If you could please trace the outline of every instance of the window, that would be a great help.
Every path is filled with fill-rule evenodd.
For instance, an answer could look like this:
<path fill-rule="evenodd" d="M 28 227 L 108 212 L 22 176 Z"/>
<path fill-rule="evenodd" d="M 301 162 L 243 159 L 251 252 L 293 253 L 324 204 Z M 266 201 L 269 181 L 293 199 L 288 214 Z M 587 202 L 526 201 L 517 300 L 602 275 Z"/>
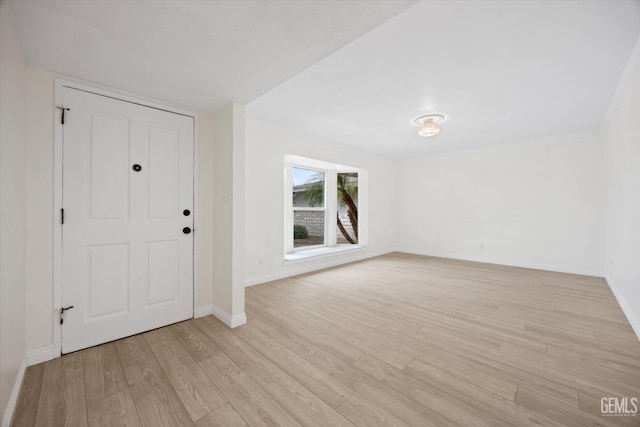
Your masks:
<path fill-rule="evenodd" d="M 357 172 L 350 172 L 346 173 L 337 173 L 337 204 L 338 208 L 337 212 L 337 236 L 336 234 L 337 243 L 348 244 L 358 244 L 358 218 L 359 214 L 358 203 L 358 193 L 359 185 Z"/>
<path fill-rule="evenodd" d="M 294 248 L 314 246 L 323 246 L 325 242 L 325 220 L 326 212 L 325 203 L 326 181 L 326 172 L 318 170 L 308 169 L 301 168 L 294 166 L 292 170 L 292 202 L 294 227 L 293 244 Z"/>
<path fill-rule="evenodd" d="M 366 246 L 366 170 L 295 156 L 286 156 L 286 192 L 285 259 L 294 259 L 357 248 Z"/>

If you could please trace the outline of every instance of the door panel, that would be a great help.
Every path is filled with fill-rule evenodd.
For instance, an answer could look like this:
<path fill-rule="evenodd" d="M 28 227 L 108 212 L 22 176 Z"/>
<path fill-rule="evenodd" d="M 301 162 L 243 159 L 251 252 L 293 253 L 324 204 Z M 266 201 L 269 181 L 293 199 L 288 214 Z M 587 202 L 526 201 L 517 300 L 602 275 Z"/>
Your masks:
<path fill-rule="evenodd" d="M 178 243 L 175 239 L 174 241 L 168 241 L 146 242 L 148 251 L 148 257 L 149 279 L 147 305 L 152 305 L 169 301 L 173 301 L 177 298 L 178 269 L 177 261 Z"/>
<path fill-rule="evenodd" d="M 97 114 L 92 114 L 91 155 L 91 187 L 90 191 L 91 199 L 91 219 L 124 219 L 128 216 L 129 206 L 129 171 L 119 166 L 128 163 L 129 153 L 129 121 L 122 118 L 107 117 Z"/>
<path fill-rule="evenodd" d="M 64 104 L 69 110 L 65 115 L 63 130 L 63 206 L 65 210 L 65 223 L 63 227 L 63 306 L 75 306 L 64 314 L 62 349 L 64 353 L 88 347 L 193 317 L 193 234 L 184 234 L 181 229 L 193 226 L 193 218 L 181 215 L 183 209 L 193 210 L 193 118 L 69 88 L 64 88 Z M 141 170 L 134 171 L 133 164 L 141 164 Z"/>
<path fill-rule="evenodd" d="M 88 321 L 96 320 L 106 315 L 123 314 L 127 313 L 129 302 L 129 244 L 124 244 L 101 245 L 87 246 L 89 264 L 88 269 L 88 282 L 89 312 L 86 317 Z"/>
<path fill-rule="evenodd" d="M 179 149 L 179 133 L 177 129 L 154 127 L 150 128 L 148 149 L 149 155 L 148 166 L 149 170 L 148 213 L 148 218 L 175 218 L 178 213 L 179 188 L 177 178 L 180 166 Z"/>

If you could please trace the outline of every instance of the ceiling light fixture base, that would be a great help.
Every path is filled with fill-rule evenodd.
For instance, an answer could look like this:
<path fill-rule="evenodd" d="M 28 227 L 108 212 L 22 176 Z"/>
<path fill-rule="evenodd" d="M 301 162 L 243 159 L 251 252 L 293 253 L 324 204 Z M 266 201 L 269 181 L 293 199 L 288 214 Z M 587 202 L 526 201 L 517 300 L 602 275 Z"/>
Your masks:
<path fill-rule="evenodd" d="M 439 124 L 440 123 L 446 119 L 446 117 L 442 114 L 432 113 L 434 114 L 425 114 L 418 116 L 411 120 L 411 123 L 415 126 L 421 126 L 424 122 L 428 121 L 432 121 Z"/>

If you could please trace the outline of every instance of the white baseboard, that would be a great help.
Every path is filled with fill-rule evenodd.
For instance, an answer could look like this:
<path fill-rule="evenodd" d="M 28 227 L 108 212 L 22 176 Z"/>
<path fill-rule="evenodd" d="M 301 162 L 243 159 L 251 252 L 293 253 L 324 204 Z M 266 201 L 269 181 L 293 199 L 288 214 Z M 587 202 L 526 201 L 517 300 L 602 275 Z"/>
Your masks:
<path fill-rule="evenodd" d="M 465 255 L 464 254 L 444 253 L 403 248 L 396 251 L 410 254 L 430 256 L 441 258 L 445 258 L 468 261 L 516 267 L 540 270 L 580 275 L 604 278 L 604 271 L 598 269 L 588 270 L 577 268 L 566 267 L 552 264 L 521 262 L 517 261 Z"/>
<path fill-rule="evenodd" d="M 48 345 L 34 350 L 28 351 L 26 354 L 27 366 L 31 366 L 51 360 L 56 357 L 54 352 L 53 345 Z"/>
<path fill-rule="evenodd" d="M 199 307 L 194 310 L 194 318 L 198 318 L 207 316 L 213 314 L 214 305 L 207 305 L 205 306 Z"/>
<path fill-rule="evenodd" d="M 338 266 L 344 264 L 371 258 L 393 252 L 395 251 L 391 249 L 386 250 L 361 252 L 357 251 L 349 252 L 341 252 L 339 257 L 331 256 L 323 256 L 319 258 L 308 258 L 301 260 L 297 260 L 293 263 L 282 267 L 281 271 L 276 273 L 267 275 L 252 277 L 245 279 L 245 287 L 252 286 L 302 274 L 327 268 Z"/>
<path fill-rule="evenodd" d="M 231 318 L 231 324 L 229 325 L 232 329 L 233 328 L 244 325 L 247 323 L 247 319 L 246 314 L 244 311 L 243 313 L 236 315 Z"/>
<path fill-rule="evenodd" d="M 212 312 L 210 313 L 213 315 L 224 323 L 231 328 L 234 328 L 246 324 L 247 322 L 246 314 L 243 311 L 243 313 L 232 316 L 218 307 L 211 305 Z"/>
<path fill-rule="evenodd" d="M 27 359 L 26 354 L 22 360 L 21 364 L 17 373 L 16 377 L 7 405 L 2 422 L 2 427 L 9 427 L 14 413 L 25 372 L 27 366 Z"/>
<path fill-rule="evenodd" d="M 612 278 L 607 276 L 605 278 L 611 290 L 628 320 L 631 326 L 640 341 L 640 320 L 633 311 L 631 307 L 627 302 L 618 288 Z"/>

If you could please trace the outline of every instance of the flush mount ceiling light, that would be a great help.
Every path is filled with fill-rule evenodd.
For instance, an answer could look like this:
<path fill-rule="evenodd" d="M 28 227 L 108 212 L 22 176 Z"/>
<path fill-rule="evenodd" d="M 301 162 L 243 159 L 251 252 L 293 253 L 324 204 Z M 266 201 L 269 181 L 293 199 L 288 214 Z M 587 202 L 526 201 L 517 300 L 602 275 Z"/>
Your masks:
<path fill-rule="evenodd" d="M 422 137 L 430 137 L 435 136 L 440 133 L 440 128 L 439 124 L 445 120 L 445 116 L 441 114 L 424 114 L 426 115 L 421 115 L 413 119 L 411 122 L 413 125 L 418 127 L 418 134 Z"/>

